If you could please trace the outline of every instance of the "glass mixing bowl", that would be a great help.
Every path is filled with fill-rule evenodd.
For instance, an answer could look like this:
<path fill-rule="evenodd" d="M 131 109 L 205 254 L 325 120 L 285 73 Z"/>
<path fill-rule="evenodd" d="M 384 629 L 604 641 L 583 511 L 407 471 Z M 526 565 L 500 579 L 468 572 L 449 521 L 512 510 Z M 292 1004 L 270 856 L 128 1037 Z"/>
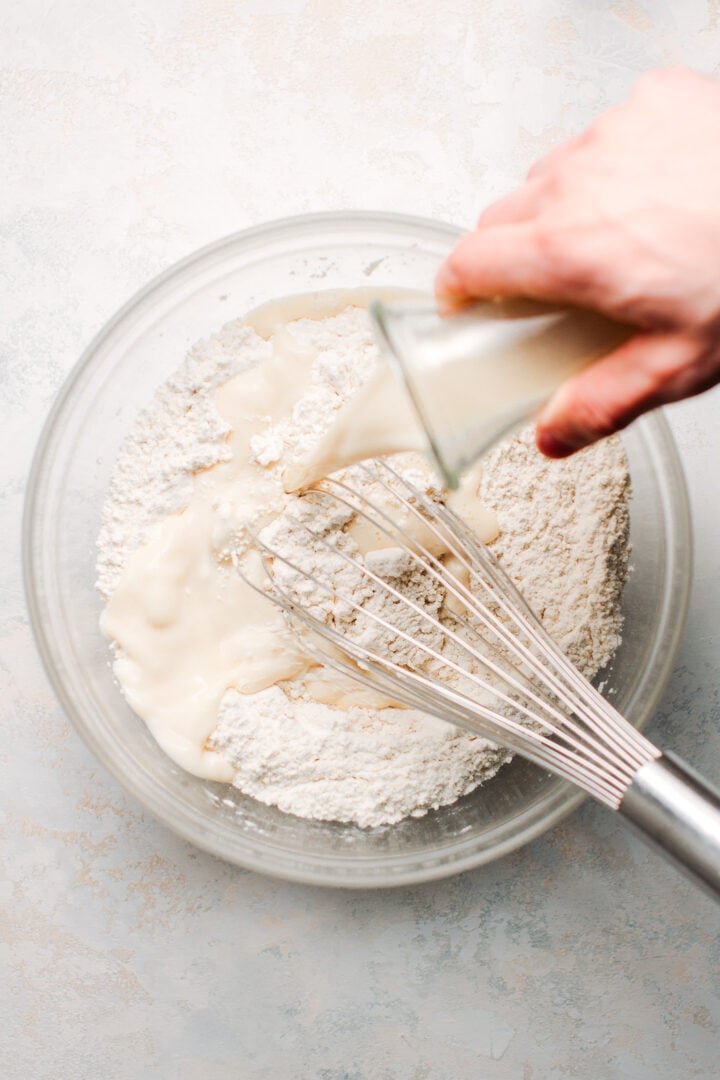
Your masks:
<path fill-rule="evenodd" d="M 95 588 L 95 542 L 117 448 L 155 388 L 178 366 L 187 348 L 226 322 L 271 299 L 307 291 L 374 285 L 430 290 L 437 265 L 457 239 L 458 228 L 396 214 L 318 214 L 276 222 L 231 236 L 190 256 L 150 283 L 117 314 L 88 347 L 60 393 L 41 436 L 28 486 L 24 528 L 25 581 L 32 622 L 41 655 L 60 701 L 82 737 L 126 789 L 160 820 L 197 846 L 244 867 L 307 883 L 352 887 L 382 887 L 439 878 L 496 859 L 538 836 L 574 808 L 584 796 L 518 757 L 487 784 L 455 804 L 393 826 L 368 829 L 296 818 L 245 796 L 231 787 L 200 780 L 182 771 L 164 753 L 123 700 L 110 670 L 108 645 L 97 627 L 102 604 Z M 609 670 L 601 675 L 614 703 L 633 723 L 642 727 L 657 705 L 671 669 L 683 626 L 691 573 L 691 538 L 685 486 L 672 437 L 661 414 L 636 422 L 624 437 L 632 478 L 631 531 L 633 572 L 624 594 L 624 638 Z"/>

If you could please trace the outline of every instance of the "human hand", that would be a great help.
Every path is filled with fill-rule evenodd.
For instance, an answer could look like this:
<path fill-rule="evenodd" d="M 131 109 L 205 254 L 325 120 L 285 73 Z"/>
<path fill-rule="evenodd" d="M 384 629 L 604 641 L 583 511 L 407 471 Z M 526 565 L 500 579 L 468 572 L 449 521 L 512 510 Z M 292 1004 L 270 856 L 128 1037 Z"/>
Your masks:
<path fill-rule="evenodd" d="M 644 74 L 626 103 L 605 113 L 582 135 L 558 147 L 532 167 L 522 187 L 490 206 L 480 217 L 476 230 L 461 239 L 438 273 L 435 290 L 443 298 L 522 296 L 590 308 L 637 326 L 639 332 L 616 350 L 564 383 L 540 413 L 536 434 L 539 450 L 551 457 L 562 457 L 620 429 L 649 409 L 702 392 L 720 381 L 720 82 L 687 71 L 675 69 Z"/>

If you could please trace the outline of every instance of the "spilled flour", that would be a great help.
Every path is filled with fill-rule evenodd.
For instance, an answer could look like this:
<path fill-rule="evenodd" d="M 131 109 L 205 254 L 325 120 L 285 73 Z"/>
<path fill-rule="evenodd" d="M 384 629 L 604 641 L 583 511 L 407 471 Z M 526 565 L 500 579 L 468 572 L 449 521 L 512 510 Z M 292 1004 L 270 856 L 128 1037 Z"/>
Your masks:
<path fill-rule="evenodd" d="M 263 365 L 301 363 L 308 369 L 294 405 L 279 417 L 260 417 L 249 438 L 238 486 L 257 477 L 272 490 L 273 513 L 260 522 L 269 530 L 278 529 L 317 573 L 328 555 L 305 549 L 278 514 L 298 513 L 299 500 L 282 492 L 282 467 L 308 457 L 340 408 L 372 374 L 378 359 L 366 311 L 352 306 L 332 318 L 295 320 L 268 342 L 239 320 L 194 348 L 176 374 L 161 387 L 124 444 L 118 458 L 98 544 L 98 586 L 111 607 L 123 597 L 134 560 L 202 496 L 206 511 L 216 516 L 212 532 L 211 571 L 231 588 L 234 509 L 212 494 L 212 479 L 233 468 L 234 436 L 227 404 L 243 375 Z M 293 658 L 288 674 L 256 690 L 232 673 L 212 706 L 202 745 L 220 770 L 206 774 L 229 780 L 246 794 L 300 816 L 373 825 L 395 822 L 456 800 L 496 773 L 510 755 L 487 742 L 414 710 L 395 708 L 333 672 Z M 584 674 L 592 677 L 611 658 L 620 638 L 620 598 L 627 570 L 628 474 L 619 440 L 610 440 L 563 462 L 549 462 L 536 452 L 530 429 L 497 448 L 484 463 L 478 499 L 496 515 L 500 531 L 491 548 L 561 647 Z M 435 612 L 443 599 L 395 556 L 373 550 L 366 556 L 382 576 L 395 577 Z M 139 713 L 143 672 L 156 658 L 116 647 L 115 671 L 127 697 Z M 397 460 L 417 485 L 431 491 L 434 482 L 427 466 L 414 454 Z M 346 533 L 353 521 L 333 513 L 322 527 Z M 155 732 L 152 716 L 143 717 L 170 754 L 174 749 Z M 350 592 L 368 587 L 348 579 Z M 270 627 L 276 641 L 285 624 Z M 193 668 L 192 648 L 182 666 Z M 155 562 L 157 578 L 165 568 Z"/>

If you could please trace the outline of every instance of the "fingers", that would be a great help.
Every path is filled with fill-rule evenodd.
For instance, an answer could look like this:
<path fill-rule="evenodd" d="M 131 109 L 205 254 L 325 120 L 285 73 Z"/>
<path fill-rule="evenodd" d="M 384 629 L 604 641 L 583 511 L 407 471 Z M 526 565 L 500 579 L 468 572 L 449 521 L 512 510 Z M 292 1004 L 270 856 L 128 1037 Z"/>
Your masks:
<path fill-rule="evenodd" d="M 612 240 L 601 228 L 571 226 L 548 219 L 548 214 L 537 214 L 524 221 L 482 227 L 463 236 L 441 266 L 435 280 L 435 291 L 439 298 L 461 301 L 472 298 L 521 297 L 607 310 L 612 299 L 606 284 L 608 266 L 612 266 Z"/>
<path fill-rule="evenodd" d="M 544 185 L 539 181 L 528 181 L 507 195 L 495 201 L 482 212 L 478 220 L 477 228 L 515 223 L 528 220 L 538 213 L 543 203 Z"/>
<path fill-rule="evenodd" d="M 568 154 L 576 147 L 578 140 L 576 137 L 554 147 L 531 166 L 527 174 L 528 180 L 534 180 L 546 174 L 555 167 L 562 161 L 567 158 Z"/>
<path fill-rule="evenodd" d="M 698 393 L 720 381 L 720 352 L 695 334 L 677 333 L 639 334 L 612 353 L 563 384 L 543 410 L 537 424 L 536 441 L 541 452 L 552 459 L 564 457 L 626 427 L 633 419 L 655 407 Z"/>
<path fill-rule="evenodd" d="M 547 268 L 540 252 L 535 230 L 532 225 L 520 223 L 487 227 L 463 236 L 441 267 L 434 282 L 438 296 L 459 299 L 469 297 L 521 296 L 555 300 Z"/>

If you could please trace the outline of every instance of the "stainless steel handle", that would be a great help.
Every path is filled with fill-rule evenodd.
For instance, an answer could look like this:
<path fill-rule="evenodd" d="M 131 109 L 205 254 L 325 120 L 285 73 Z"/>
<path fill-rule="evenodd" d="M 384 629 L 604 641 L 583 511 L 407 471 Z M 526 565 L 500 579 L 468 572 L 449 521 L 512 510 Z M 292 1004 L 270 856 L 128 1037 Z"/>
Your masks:
<path fill-rule="evenodd" d="M 619 807 L 619 813 L 636 827 L 648 839 L 658 846 L 666 857 L 704 886 L 711 894 L 720 899 L 720 794 L 711 787 L 684 762 L 670 754 L 663 754 L 659 759 L 648 762 L 638 770 Z"/>

